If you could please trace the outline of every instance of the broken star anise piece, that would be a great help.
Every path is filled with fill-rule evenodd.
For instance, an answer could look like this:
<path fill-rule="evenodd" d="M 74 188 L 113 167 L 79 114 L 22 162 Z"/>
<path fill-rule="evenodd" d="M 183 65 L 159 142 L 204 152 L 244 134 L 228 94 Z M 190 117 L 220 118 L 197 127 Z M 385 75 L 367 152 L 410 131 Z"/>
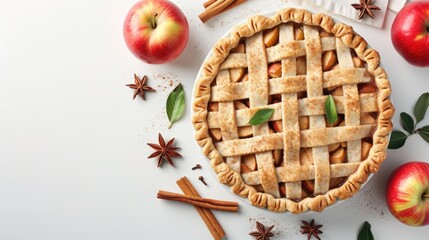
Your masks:
<path fill-rule="evenodd" d="M 302 221 L 301 232 L 303 234 L 307 234 L 307 239 L 310 240 L 313 235 L 316 239 L 320 240 L 319 234 L 320 234 L 324 233 L 319 229 L 324 225 L 315 225 L 314 220 L 314 219 L 309 223 L 305 221 Z"/>
<path fill-rule="evenodd" d="M 146 75 L 140 80 L 136 74 L 134 74 L 134 84 L 127 84 L 126 86 L 130 87 L 130 88 L 134 89 L 133 100 L 135 99 L 137 95 L 141 95 L 140 96 L 144 101 L 145 99 L 145 94 L 144 96 L 145 91 L 148 91 L 155 92 L 156 90 L 149 86 L 145 85 L 145 84 L 147 80 L 148 79 Z"/>
<path fill-rule="evenodd" d="M 177 147 L 173 147 L 173 143 L 175 139 L 176 138 L 169 140 L 167 144 L 165 143 L 164 139 L 160 133 L 158 137 L 159 145 L 151 143 L 148 143 L 149 146 L 153 148 L 156 151 L 147 157 L 149 158 L 153 158 L 159 156 L 157 168 L 158 166 L 159 168 L 165 159 L 170 165 L 174 167 L 173 160 L 172 162 L 172 157 L 182 157 L 176 150 L 181 149 Z"/>
<path fill-rule="evenodd" d="M 255 237 L 256 240 L 270 240 L 268 239 L 274 235 L 272 232 L 271 232 L 275 225 L 273 225 L 267 228 L 261 223 L 257 221 L 256 220 L 256 225 L 257 231 L 251 232 L 248 234 L 250 235 L 254 237 Z"/>
<path fill-rule="evenodd" d="M 382 10 L 377 6 L 372 4 L 372 0 L 360 0 L 360 3 L 358 4 L 351 4 L 352 7 L 360 11 L 359 16 L 359 20 L 363 18 L 365 14 L 366 14 L 372 18 L 374 18 L 374 15 L 372 11 L 377 10 Z"/>

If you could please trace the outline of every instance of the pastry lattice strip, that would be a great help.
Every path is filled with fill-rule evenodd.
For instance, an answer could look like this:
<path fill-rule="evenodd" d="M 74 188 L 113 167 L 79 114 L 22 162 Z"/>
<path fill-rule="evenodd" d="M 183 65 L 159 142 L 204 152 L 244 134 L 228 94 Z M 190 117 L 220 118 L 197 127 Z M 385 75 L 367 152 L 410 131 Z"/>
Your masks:
<path fill-rule="evenodd" d="M 256 107 L 268 105 L 269 90 L 268 86 L 269 86 L 267 73 L 268 71 L 268 65 L 262 33 L 258 33 L 246 40 L 246 56 L 248 64 L 249 88 L 249 97 L 250 107 Z M 278 182 L 274 164 L 274 160 L 271 152 L 260 152 L 255 154 L 258 169 L 260 176 L 264 176 L 261 180 L 261 184 L 264 189 L 264 192 L 268 193 L 276 197 L 280 197 Z M 267 122 L 253 127 L 253 136 L 265 135 L 269 134 L 269 127 Z"/>
<path fill-rule="evenodd" d="M 358 88 L 356 84 L 346 84 L 342 86 L 343 91 L 344 101 L 343 103 L 345 112 L 345 126 L 355 126 L 360 125 L 360 119 L 361 109 L 359 97 Z M 336 45 L 337 47 L 337 56 L 340 68 L 348 68 L 354 66 L 351 53 L 349 48 L 344 45 L 341 41 L 337 41 Z M 347 141 L 347 160 L 350 162 L 361 162 L 361 140 Z"/>
<path fill-rule="evenodd" d="M 270 120 L 271 121 L 282 120 L 282 103 L 275 103 L 266 106 L 254 107 L 252 108 L 236 110 L 235 114 L 237 121 L 237 126 L 240 127 L 246 126 L 253 114 L 259 110 L 259 109 L 268 108 L 274 109 L 274 112 Z M 319 97 L 298 99 L 298 116 L 324 115 L 324 103 L 326 102 L 327 96 L 323 96 Z M 364 93 L 359 95 L 361 113 L 377 112 L 378 110 L 376 97 L 376 93 Z M 216 112 L 209 112 L 207 118 L 208 124 L 210 128 L 220 128 L 220 113 Z M 334 100 L 336 104 L 337 113 L 341 114 L 345 114 L 345 98 L 342 96 L 333 96 Z"/>
<path fill-rule="evenodd" d="M 266 49 L 267 63 L 271 63 L 275 62 L 280 61 L 287 58 L 294 58 L 301 57 L 306 55 L 306 40 L 302 41 L 293 41 L 288 43 L 282 44 L 277 45 Z M 238 68 L 247 68 L 248 66 L 247 58 L 245 53 L 231 53 L 220 66 L 221 70 L 225 69 Z M 334 37 L 326 37 L 321 39 L 322 51 L 328 51 L 337 49 L 335 43 L 336 41 Z"/>
<path fill-rule="evenodd" d="M 323 96 L 323 87 L 322 54 L 322 46 L 320 40 L 319 32 L 315 29 L 308 26 L 304 26 L 304 32 L 306 48 L 307 72 L 306 78 L 307 90 L 307 97 L 310 98 Z M 315 146 L 312 148 L 313 162 L 315 169 L 315 173 L 314 194 L 319 194 L 327 192 L 329 189 L 330 171 L 329 152 L 326 144 L 322 146 Z M 314 130 L 326 128 L 325 116 L 323 115 L 309 116 L 309 126 L 310 132 L 313 128 Z M 318 135 L 311 136 L 314 138 L 320 137 Z"/>
<path fill-rule="evenodd" d="M 360 68 L 348 68 L 344 69 L 334 70 L 322 73 L 323 81 L 323 88 L 339 87 L 345 84 L 352 84 L 367 83 L 372 80 L 366 69 Z M 211 96 L 210 101 L 215 102 L 247 99 L 251 93 L 250 91 L 253 86 L 249 81 L 244 82 L 240 82 L 213 86 L 211 90 Z M 301 92 L 307 90 L 306 81 L 306 75 L 301 75 L 297 76 L 283 77 L 280 78 L 270 79 L 270 84 L 268 87 L 268 91 L 269 95 Z"/>
<path fill-rule="evenodd" d="M 300 131 L 300 144 L 301 148 L 324 146 L 336 143 L 346 142 L 360 139 L 370 137 L 373 130 L 376 126 L 375 124 L 367 124 L 369 125 L 351 126 L 341 126 L 326 128 L 315 128 Z M 279 149 L 284 149 L 283 140 L 283 133 L 278 133 L 256 136 L 249 138 L 226 141 L 215 143 L 216 148 L 222 156 L 226 157 L 252 154 Z"/>
<path fill-rule="evenodd" d="M 315 165 L 307 165 L 303 166 L 294 166 L 276 167 L 276 173 L 280 182 L 293 182 L 307 180 L 314 180 L 315 176 Z M 352 174 L 356 171 L 359 166 L 360 162 L 355 162 L 351 163 L 344 163 L 334 164 L 330 165 L 331 178 L 342 177 L 346 177 Z M 246 184 L 255 186 L 261 184 L 259 174 L 256 170 L 252 172 L 242 174 L 244 180 Z"/>
<path fill-rule="evenodd" d="M 235 116 L 235 111 L 233 102 L 220 102 L 219 105 L 219 125 L 222 135 L 222 139 L 227 140 L 239 139 L 237 123 Z M 235 171 L 240 172 L 240 168 L 241 158 L 240 156 L 233 156 L 231 157 L 227 157 L 226 160 L 227 164 Z M 216 81 L 220 84 L 228 83 L 231 82 L 230 75 L 228 70 L 219 71 Z"/>
<path fill-rule="evenodd" d="M 296 93 L 286 93 L 281 96 L 282 123 L 283 127 L 283 140 L 284 150 L 283 159 L 284 163 L 282 173 L 287 171 L 287 166 L 300 166 L 300 139 L 299 116 L 299 101 Z M 286 198 L 293 199 L 300 199 L 302 194 L 301 181 L 297 181 L 293 182 L 285 182 L 285 192 Z M 289 23 L 280 26 L 279 31 L 279 44 L 282 45 L 282 44 L 294 41 L 294 33 L 293 24 Z M 296 58 L 287 58 L 282 60 L 282 77 L 293 76 L 297 75 Z"/>

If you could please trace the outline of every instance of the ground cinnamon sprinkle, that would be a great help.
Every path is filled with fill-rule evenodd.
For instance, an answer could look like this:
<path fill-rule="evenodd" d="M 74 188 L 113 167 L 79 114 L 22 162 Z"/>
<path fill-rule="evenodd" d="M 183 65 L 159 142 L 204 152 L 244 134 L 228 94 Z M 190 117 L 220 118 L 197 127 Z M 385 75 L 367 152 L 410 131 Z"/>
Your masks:
<path fill-rule="evenodd" d="M 178 75 L 171 72 L 167 72 L 169 73 L 163 73 L 153 74 L 152 79 L 158 83 L 157 87 L 159 91 L 169 91 L 172 89 L 170 88 L 177 85 L 181 82 L 178 79 Z"/>

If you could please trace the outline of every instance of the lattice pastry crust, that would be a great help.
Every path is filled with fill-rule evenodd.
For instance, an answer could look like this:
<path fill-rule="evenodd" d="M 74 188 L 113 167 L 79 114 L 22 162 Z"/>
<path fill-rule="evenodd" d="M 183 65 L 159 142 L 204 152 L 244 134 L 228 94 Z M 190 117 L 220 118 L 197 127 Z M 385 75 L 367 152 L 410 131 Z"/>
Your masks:
<path fill-rule="evenodd" d="M 340 199 L 345 199 L 357 192 L 370 173 L 375 173 L 386 156 L 388 136 L 392 128 L 391 120 L 394 110 L 390 100 L 390 85 L 385 72 L 379 65 L 380 59 L 376 51 L 368 47 L 366 41 L 354 32 L 350 26 L 334 22 L 329 16 L 322 14 L 313 14 L 305 10 L 293 9 L 283 9 L 272 18 L 256 16 L 249 19 L 246 24 L 237 26 L 228 37 L 220 40 L 213 49 L 212 55 L 204 64 L 202 74 L 196 85 L 193 106 L 193 124 L 196 131 L 196 139 L 218 176 L 219 181 L 230 186 L 233 192 L 249 199 L 252 205 L 278 212 L 288 211 L 298 213 L 309 210 L 320 211 Z M 339 121 L 332 125 L 326 122 L 324 108 L 328 93 L 333 95 L 339 116 Z M 263 108 L 271 108 L 275 110 L 269 122 L 256 126 L 251 126 L 247 124 L 253 114 Z"/>

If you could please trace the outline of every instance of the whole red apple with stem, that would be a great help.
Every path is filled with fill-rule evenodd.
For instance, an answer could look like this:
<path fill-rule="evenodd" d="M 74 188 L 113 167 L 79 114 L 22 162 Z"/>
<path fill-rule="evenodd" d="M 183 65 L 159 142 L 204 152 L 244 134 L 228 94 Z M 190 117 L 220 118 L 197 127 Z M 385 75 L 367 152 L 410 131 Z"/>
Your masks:
<path fill-rule="evenodd" d="M 404 164 L 394 171 L 388 183 L 386 196 L 389 209 L 394 216 L 399 220 L 404 223 L 411 226 L 420 226 L 429 224 L 429 164 L 424 162 L 419 162 L 415 161 Z"/>
<path fill-rule="evenodd" d="M 429 1 L 416 1 L 406 4 L 404 8 L 398 13 L 392 25 L 391 32 L 391 37 L 393 45 L 399 54 L 408 62 L 413 65 L 422 67 L 429 66 Z"/>
<path fill-rule="evenodd" d="M 155 64 L 165 63 L 173 60 L 179 56 L 187 45 L 189 34 L 189 29 L 187 19 L 181 10 L 173 3 L 167 0 L 142 0 L 133 6 L 126 17 L 123 28 L 123 32 L 126 44 L 131 52 L 138 58 L 148 63 Z"/>

